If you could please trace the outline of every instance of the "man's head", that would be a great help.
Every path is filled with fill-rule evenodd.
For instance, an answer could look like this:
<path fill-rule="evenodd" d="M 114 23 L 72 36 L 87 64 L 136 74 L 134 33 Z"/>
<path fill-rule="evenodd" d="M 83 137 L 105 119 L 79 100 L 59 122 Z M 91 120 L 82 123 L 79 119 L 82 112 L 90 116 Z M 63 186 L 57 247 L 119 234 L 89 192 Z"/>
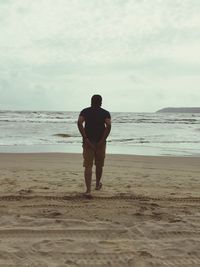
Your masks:
<path fill-rule="evenodd" d="M 93 95 L 91 99 L 91 106 L 94 107 L 101 107 L 102 101 L 102 97 L 99 95 Z"/>

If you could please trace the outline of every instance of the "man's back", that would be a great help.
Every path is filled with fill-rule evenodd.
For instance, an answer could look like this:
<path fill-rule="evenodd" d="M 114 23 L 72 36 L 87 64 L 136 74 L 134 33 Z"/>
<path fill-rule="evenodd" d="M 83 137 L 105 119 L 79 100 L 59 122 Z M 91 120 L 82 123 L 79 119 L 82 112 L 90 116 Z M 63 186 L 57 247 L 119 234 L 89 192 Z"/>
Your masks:
<path fill-rule="evenodd" d="M 81 117 L 82 115 L 85 119 L 85 131 L 87 136 L 91 142 L 99 142 L 101 139 L 105 129 L 105 121 L 106 119 L 110 119 L 110 113 L 106 110 L 100 107 L 90 107 L 83 109 L 80 114 Z"/>

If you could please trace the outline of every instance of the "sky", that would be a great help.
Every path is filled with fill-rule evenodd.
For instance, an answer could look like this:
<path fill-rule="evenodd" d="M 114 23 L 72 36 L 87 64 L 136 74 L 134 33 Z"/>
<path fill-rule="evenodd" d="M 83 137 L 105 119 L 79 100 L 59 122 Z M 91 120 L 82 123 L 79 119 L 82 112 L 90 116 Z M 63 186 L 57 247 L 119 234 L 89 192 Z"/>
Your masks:
<path fill-rule="evenodd" d="M 0 109 L 15 110 L 59 110 L 78 111 L 90 105 L 90 99 L 93 94 L 101 94 L 103 98 L 103 108 L 113 111 L 144 112 L 152 112 L 165 107 L 198 107 L 200 102 L 200 0 L 194 0 L 39 0 L 0 0 Z"/>

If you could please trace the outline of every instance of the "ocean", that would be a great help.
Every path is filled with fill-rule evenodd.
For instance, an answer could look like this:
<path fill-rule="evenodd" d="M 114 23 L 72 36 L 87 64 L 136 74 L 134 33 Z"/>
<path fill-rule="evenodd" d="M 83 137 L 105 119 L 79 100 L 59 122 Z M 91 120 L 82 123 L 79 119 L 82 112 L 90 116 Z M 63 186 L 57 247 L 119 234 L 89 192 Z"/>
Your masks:
<path fill-rule="evenodd" d="M 200 113 L 142 113 L 120 112 L 111 112 L 112 120 L 112 129 L 107 141 L 107 153 L 139 155 L 151 155 L 155 156 L 159 155 L 176 156 L 200 156 Z M 0 111 L 0 152 L 21 152 L 57 152 L 82 153 L 82 140 L 77 128 L 76 124 L 79 112 L 57 111 Z"/>

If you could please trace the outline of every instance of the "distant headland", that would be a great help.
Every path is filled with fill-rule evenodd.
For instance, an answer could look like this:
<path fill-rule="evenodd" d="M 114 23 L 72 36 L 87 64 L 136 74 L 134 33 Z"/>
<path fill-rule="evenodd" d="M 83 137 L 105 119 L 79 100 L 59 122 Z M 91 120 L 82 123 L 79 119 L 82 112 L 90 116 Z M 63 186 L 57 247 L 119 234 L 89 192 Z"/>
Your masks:
<path fill-rule="evenodd" d="M 160 113 L 200 113 L 200 107 L 175 107 L 177 108 L 173 107 L 167 107 L 169 108 L 164 108 L 157 111 L 155 112 Z"/>

